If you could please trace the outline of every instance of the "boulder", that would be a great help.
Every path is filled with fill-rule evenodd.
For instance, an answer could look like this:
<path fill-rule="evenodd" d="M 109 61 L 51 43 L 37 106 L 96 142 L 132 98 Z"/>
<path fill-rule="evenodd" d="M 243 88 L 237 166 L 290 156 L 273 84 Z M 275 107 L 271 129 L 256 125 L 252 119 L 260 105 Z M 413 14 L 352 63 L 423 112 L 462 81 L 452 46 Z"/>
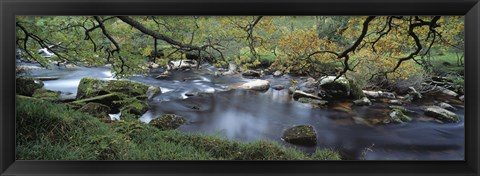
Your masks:
<path fill-rule="evenodd" d="M 269 89 L 270 85 L 269 81 L 265 80 L 261 80 L 257 79 L 249 82 L 236 84 L 231 85 L 230 88 L 235 89 L 241 89 L 252 90 L 265 91 Z"/>
<path fill-rule="evenodd" d="M 86 77 L 81 79 L 77 91 L 77 99 L 82 99 L 94 97 L 100 95 L 104 95 L 117 92 L 127 95 L 129 97 L 134 97 L 142 95 L 146 95 L 147 89 L 148 91 L 149 86 L 141 83 L 125 80 L 102 80 L 91 78 Z"/>
<path fill-rule="evenodd" d="M 451 105 L 447 103 L 442 102 L 438 104 L 438 106 L 444 109 L 451 111 L 456 111 L 456 108 Z"/>
<path fill-rule="evenodd" d="M 281 90 L 285 89 L 285 86 L 281 85 L 276 85 L 271 87 L 276 90 Z"/>
<path fill-rule="evenodd" d="M 463 103 L 465 100 L 465 99 L 464 95 L 463 95 L 459 97 L 459 101 L 460 99 Z"/>
<path fill-rule="evenodd" d="M 369 91 L 363 90 L 363 93 L 369 98 L 377 99 L 380 98 L 395 99 L 395 95 L 393 93 L 380 91 Z"/>
<path fill-rule="evenodd" d="M 162 130 L 171 130 L 175 129 L 179 127 L 187 122 L 185 118 L 174 114 L 166 114 L 159 116 L 149 122 L 149 124 L 153 125 Z"/>
<path fill-rule="evenodd" d="M 261 73 L 253 70 L 247 70 L 243 72 L 242 75 L 244 77 L 251 78 L 260 77 L 261 75 Z"/>
<path fill-rule="evenodd" d="M 319 84 L 322 96 L 328 99 L 349 99 L 347 98 L 359 99 L 365 96 L 363 92 L 360 87 L 351 80 L 349 80 L 343 77 L 336 79 L 336 76 L 325 76 L 327 77 L 322 77 Z"/>
<path fill-rule="evenodd" d="M 316 132 L 312 126 L 308 125 L 298 125 L 300 126 L 296 126 L 286 129 L 283 134 L 282 139 L 286 142 L 299 145 L 310 146 L 315 146 L 317 143 L 317 136 Z"/>
<path fill-rule="evenodd" d="M 108 115 L 111 110 L 108 106 L 99 103 L 91 102 L 86 104 L 79 109 L 79 111 L 84 112 L 98 118 L 103 119 L 107 118 L 110 116 Z"/>
<path fill-rule="evenodd" d="M 32 97 L 41 99 L 51 101 L 58 101 L 60 100 L 60 96 L 61 92 L 59 91 L 54 91 L 41 88 L 42 89 L 36 89 L 32 96 Z"/>
<path fill-rule="evenodd" d="M 156 86 L 152 86 L 148 87 L 148 88 L 146 92 L 146 96 L 148 100 L 149 100 L 158 95 L 162 93 L 160 87 Z"/>
<path fill-rule="evenodd" d="M 444 122 L 455 122 L 459 121 L 459 116 L 452 112 L 438 106 L 427 106 L 424 110 L 424 114 L 431 117 L 438 119 Z"/>
<path fill-rule="evenodd" d="M 279 77 L 283 75 L 283 72 L 278 70 L 274 72 L 273 75 L 275 77 Z"/>
<path fill-rule="evenodd" d="M 16 80 L 16 94 L 20 95 L 31 96 L 34 94 L 35 90 L 42 88 L 44 85 L 42 81 L 38 80 L 34 80 L 33 78 L 29 77 L 17 77 Z"/>
<path fill-rule="evenodd" d="M 293 95 L 293 99 L 296 100 L 298 100 L 300 98 L 307 98 L 321 100 L 322 98 L 313 94 L 307 93 L 299 90 L 295 90 L 297 91 L 294 91 Z"/>
<path fill-rule="evenodd" d="M 367 106 L 372 105 L 372 102 L 366 97 L 362 97 L 364 98 L 358 99 L 353 101 L 354 104 L 358 106 Z"/>
<path fill-rule="evenodd" d="M 299 88 L 295 86 L 291 86 L 288 88 L 289 94 L 291 94 L 295 93 L 295 91 Z"/>

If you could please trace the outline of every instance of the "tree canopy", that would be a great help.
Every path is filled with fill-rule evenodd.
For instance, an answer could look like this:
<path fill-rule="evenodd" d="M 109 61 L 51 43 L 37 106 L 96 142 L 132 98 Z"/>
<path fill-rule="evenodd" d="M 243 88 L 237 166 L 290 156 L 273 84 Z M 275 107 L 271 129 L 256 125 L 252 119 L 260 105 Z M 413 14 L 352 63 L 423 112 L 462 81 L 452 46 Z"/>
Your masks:
<path fill-rule="evenodd" d="M 220 67 L 226 67 L 229 62 L 234 62 L 244 68 L 259 68 L 283 71 L 287 73 L 302 74 L 316 77 L 335 74 L 339 77 L 346 75 L 373 79 L 377 77 L 388 77 L 392 79 L 409 79 L 413 73 L 428 70 L 429 63 L 425 56 L 429 55 L 432 50 L 454 50 L 462 53 L 464 40 L 463 35 L 464 28 L 463 17 L 456 16 L 320 16 L 17 16 L 16 45 L 21 51 L 22 58 L 37 62 L 46 67 L 54 60 L 94 66 L 112 64 L 112 70 L 118 77 L 147 72 L 146 66 L 151 61 L 165 66 L 169 61 L 189 58 L 193 58 L 202 63 L 208 62 Z M 42 47 L 55 54 L 52 58 L 41 57 L 38 51 Z"/>

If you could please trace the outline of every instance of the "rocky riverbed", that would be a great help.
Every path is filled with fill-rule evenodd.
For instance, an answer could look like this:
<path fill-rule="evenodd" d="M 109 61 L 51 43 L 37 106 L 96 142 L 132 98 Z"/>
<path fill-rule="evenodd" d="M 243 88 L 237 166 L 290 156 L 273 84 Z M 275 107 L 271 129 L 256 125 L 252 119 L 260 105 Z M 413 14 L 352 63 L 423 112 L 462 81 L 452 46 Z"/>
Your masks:
<path fill-rule="evenodd" d="M 221 137 L 242 141 L 271 140 L 309 152 L 314 151 L 316 147 L 336 149 L 340 151 L 344 159 L 353 159 L 382 160 L 386 159 L 399 160 L 411 159 L 418 160 L 460 160 L 464 158 L 464 104 L 459 95 L 454 95 L 446 90 L 422 95 L 413 89 L 403 95 L 375 90 L 362 90 L 351 80 L 343 78 L 337 79 L 333 76 L 316 79 L 304 77 L 294 77 L 277 72 L 271 74 L 255 71 L 220 70 L 204 64 L 200 70 L 176 71 L 153 70 L 147 76 L 141 75 L 131 77 L 122 81 L 115 81 L 108 68 L 58 68 L 51 70 L 36 69 L 30 71 L 29 78 L 17 80 L 17 86 L 34 85 L 21 93 L 30 96 L 69 103 L 87 112 L 94 112 L 106 121 L 123 118 L 120 112 L 127 112 L 145 123 L 153 123 L 160 128 L 175 128 L 186 133 L 202 133 L 215 134 Z M 292 131 L 299 134 L 290 135 Z M 303 126 L 307 129 L 297 129 Z"/>

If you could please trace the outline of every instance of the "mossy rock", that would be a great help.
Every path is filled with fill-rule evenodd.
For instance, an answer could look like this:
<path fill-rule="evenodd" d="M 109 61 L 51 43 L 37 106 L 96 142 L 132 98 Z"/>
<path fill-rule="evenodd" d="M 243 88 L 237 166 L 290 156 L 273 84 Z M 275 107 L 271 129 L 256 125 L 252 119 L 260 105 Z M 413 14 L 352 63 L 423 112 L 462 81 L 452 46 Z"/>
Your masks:
<path fill-rule="evenodd" d="M 393 122 L 400 123 L 410 121 L 412 120 L 411 117 L 408 116 L 404 114 L 402 110 L 398 109 L 392 109 L 389 114 L 389 115 Z"/>
<path fill-rule="evenodd" d="M 285 130 L 282 137 L 283 140 L 289 143 L 307 146 L 315 146 L 317 143 L 317 139 L 316 141 L 317 136 L 316 132 L 312 126 L 308 125 L 299 125 Z"/>
<path fill-rule="evenodd" d="M 41 99 L 51 101 L 59 101 L 60 96 L 61 92 L 59 91 L 55 91 L 44 89 L 36 89 L 32 96 L 32 97 Z"/>
<path fill-rule="evenodd" d="M 351 90 L 349 81 L 345 78 L 341 77 L 335 80 L 336 76 L 327 76 L 329 77 L 325 77 L 320 80 L 320 89 L 322 92 L 324 97 L 328 99 L 345 99 L 350 97 L 350 90 Z"/>
<path fill-rule="evenodd" d="M 460 120 L 459 116 L 452 112 L 440 107 L 436 106 L 429 106 L 425 108 L 424 113 L 426 115 L 440 120 L 444 122 L 457 122 Z"/>
<path fill-rule="evenodd" d="M 111 93 L 115 93 L 115 92 L 124 94 L 130 97 L 134 97 L 144 95 L 146 95 L 149 86 L 141 83 L 125 80 L 102 80 L 86 77 L 82 78 L 79 84 L 77 92 L 77 99 L 83 99 Z"/>
<path fill-rule="evenodd" d="M 71 102 L 70 104 L 74 106 L 82 105 L 81 106 L 91 102 L 98 103 L 105 105 L 111 108 L 112 109 L 120 109 L 121 107 L 122 106 L 118 103 L 115 103 L 122 100 L 123 100 L 127 97 L 125 94 L 119 93 L 111 93 L 103 95 L 102 95 L 84 99 L 79 100 Z"/>
<path fill-rule="evenodd" d="M 185 118 L 184 117 L 173 114 L 165 114 L 163 115 L 152 120 L 151 120 L 149 124 L 153 125 L 162 130 L 170 130 L 175 129 L 179 127 L 187 122 Z"/>
<path fill-rule="evenodd" d="M 351 98 L 356 99 L 360 99 L 366 97 L 366 96 L 363 91 L 361 87 L 355 82 L 357 81 L 351 80 L 349 79 L 350 93 Z"/>
<path fill-rule="evenodd" d="M 111 110 L 110 107 L 107 106 L 102 104 L 93 102 L 90 102 L 80 108 L 79 111 L 84 112 L 100 119 L 110 118 L 109 117 L 108 115 Z"/>
<path fill-rule="evenodd" d="M 34 78 L 28 77 L 17 77 L 16 80 L 16 94 L 20 95 L 31 96 L 34 94 L 35 90 L 42 88 L 44 85 L 42 81 L 33 79 Z"/>
<path fill-rule="evenodd" d="M 135 98 L 126 98 L 126 99 L 119 101 L 113 102 L 115 103 L 119 106 L 121 107 L 121 111 L 124 112 L 126 112 L 130 114 L 139 115 L 143 115 L 147 110 L 148 112 L 149 107 L 148 103 L 142 100 L 139 100 Z"/>

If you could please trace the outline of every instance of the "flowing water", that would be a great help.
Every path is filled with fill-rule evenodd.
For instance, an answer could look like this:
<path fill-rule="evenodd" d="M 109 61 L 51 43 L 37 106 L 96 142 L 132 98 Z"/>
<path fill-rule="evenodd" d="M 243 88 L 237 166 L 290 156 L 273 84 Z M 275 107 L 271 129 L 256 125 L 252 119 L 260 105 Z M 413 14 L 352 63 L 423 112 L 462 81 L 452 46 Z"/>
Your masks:
<path fill-rule="evenodd" d="M 139 119 L 144 122 L 148 122 L 156 116 L 167 113 L 174 113 L 185 117 L 188 121 L 187 125 L 182 125 L 178 130 L 190 133 L 200 133 L 213 134 L 225 138 L 242 141 L 272 140 L 287 146 L 297 148 L 308 153 L 314 152 L 316 147 L 338 149 L 341 153 L 343 159 L 354 160 L 364 159 L 369 160 L 464 160 L 464 108 L 459 108 L 454 112 L 461 117 L 461 121 L 457 123 L 441 123 L 424 116 L 420 104 L 410 104 L 405 106 L 414 112 L 406 113 L 412 117 L 413 121 L 401 124 L 392 124 L 372 125 L 369 119 L 384 118 L 388 112 L 388 103 L 376 102 L 371 106 L 350 106 L 349 102 L 341 102 L 333 103 L 327 108 L 313 108 L 305 104 L 293 101 L 287 90 L 275 90 L 271 88 L 267 91 L 263 92 L 244 90 L 227 90 L 228 85 L 249 80 L 236 76 L 227 76 L 215 77 L 211 75 L 191 71 L 189 72 L 172 72 L 172 77 L 161 81 L 153 77 L 159 73 L 143 76 L 133 76 L 128 79 L 152 85 L 160 86 L 163 93 L 153 99 L 150 103 L 151 109 Z M 46 89 L 63 91 L 62 96 L 75 96 L 80 79 L 87 76 L 102 79 L 113 79 L 108 68 L 80 68 L 60 68 L 49 70 L 35 70 L 31 72 L 31 76 L 57 76 L 61 79 L 44 81 Z M 286 128 L 305 124 L 313 125 L 317 133 L 318 146 L 312 147 L 305 147 L 289 144 L 281 140 L 282 133 Z M 270 80 L 272 85 L 282 84 L 288 87 L 290 77 L 286 76 L 275 78 L 271 76 L 266 76 L 262 79 Z M 425 99 L 440 100 L 446 97 L 426 95 Z M 199 92 L 199 95 L 188 96 Z"/>

